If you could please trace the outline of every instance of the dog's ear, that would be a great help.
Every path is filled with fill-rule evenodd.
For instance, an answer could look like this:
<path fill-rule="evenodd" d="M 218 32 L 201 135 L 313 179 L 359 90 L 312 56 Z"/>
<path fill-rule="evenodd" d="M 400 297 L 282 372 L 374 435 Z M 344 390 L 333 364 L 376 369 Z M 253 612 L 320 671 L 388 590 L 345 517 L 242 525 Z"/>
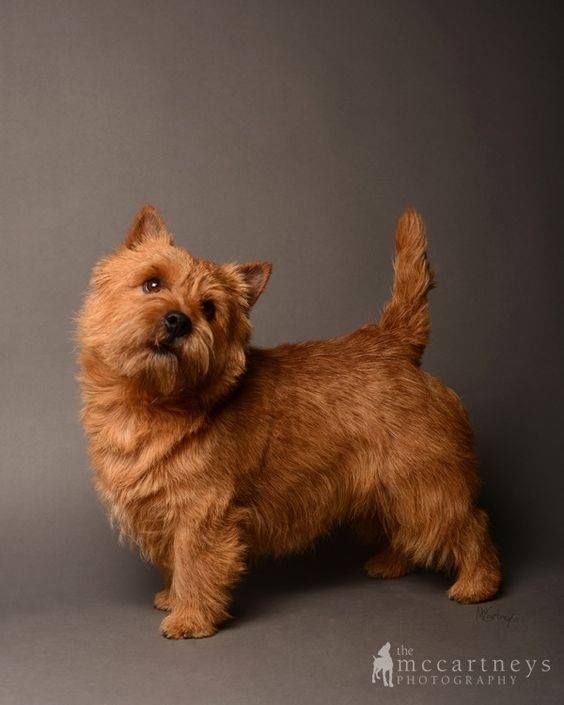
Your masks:
<path fill-rule="evenodd" d="M 137 214 L 129 230 L 124 243 L 127 248 L 133 248 L 143 240 L 152 237 L 168 235 L 172 245 L 172 238 L 168 233 L 164 221 L 155 207 L 146 203 Z"/>
<path fill-rule="evenodd" d="M 259 262 L 254 262 L 235 265 L 236 274 L 243 281 L 244 289 L 244 294 L 250 308 L 255 304 L 265 287 L 268 281 L 272 271 L 272 263 L 263 261 Z"/>

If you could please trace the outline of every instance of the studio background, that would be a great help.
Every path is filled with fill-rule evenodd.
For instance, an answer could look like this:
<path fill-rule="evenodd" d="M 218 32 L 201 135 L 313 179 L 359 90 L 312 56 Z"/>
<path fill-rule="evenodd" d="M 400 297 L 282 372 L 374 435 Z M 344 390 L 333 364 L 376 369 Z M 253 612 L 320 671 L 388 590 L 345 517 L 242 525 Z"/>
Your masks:
<path fill-rule="evenodd" d="M 554 703 L 562 701 L 562 510 L 561 127 L 557 4 L 540 2 L 276 1 L 95 2 L 60 0 L 41 3 L 4 0 L 1 27 L 1 271 L 0 701 L 4 705 L 64 705 L 294 703 Z M 446 578 L 422 572 L 396 581 L 373 581 L 362 576 L 362 556 L 340 536 L 308 556 L 257 566 L 236 595 L 236 620 L 211 640 L 169 643 L 157 634 L 161 615 L 150 607 L 157 574 L 117 543 L 94 493 L 80 423 L 72 324 L 95 261 L 120 241 L 137 209 L 147 200 L 159 208 L 178 241 L 199 256 L 220 261 L 267 259 L 274 263 L 273 276 L 253 315 L 255 345 L 340 335 L 376 317 L 390 290 L 394 223 L 405 205 L 414 205 L 425 217 L 438 286 L 431 296 L 432 338 L 423 366 L 459 391 L 470 413 L 480 454 L 484 505 L 489 509 L 505 569 L 505 589 L 491 609 L 514 620 L 482 620 L 476 607 L 449 603 Z M 398 687 L 393 690 L 370 684 L 372 656 L 387 640 L 435 657 L 551 658 L 552 672 L 521 680 L 513 687 Z"/>

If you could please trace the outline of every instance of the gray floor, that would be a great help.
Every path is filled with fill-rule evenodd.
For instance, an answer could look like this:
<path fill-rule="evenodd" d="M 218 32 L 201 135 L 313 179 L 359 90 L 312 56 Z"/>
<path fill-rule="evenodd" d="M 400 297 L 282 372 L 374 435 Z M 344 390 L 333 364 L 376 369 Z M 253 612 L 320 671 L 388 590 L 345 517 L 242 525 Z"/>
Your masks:
<path fill-rule="evenodd" d="M 154 572 L 117 547 L 115 557 L 124 568 L 109 582 L 100 571 L 83 594 L 67 595 L 60 601 L 47 590 L 44 599 L 30 597 L 28 605 L 16 598 L 2 628 L 2 681 L 0 688 L 2 705 L 90 705 L 216 704 L 361 703 L 558 703 L 562 702 L 562 572 L 549 558 L 514 562 L 506 548 L 506 586 L 501 598 L 489 604 L 487 613 L 475 606 L 460 606 L 445 599 L 447 579 L 422 572 L 394 581 L 374 581 L 364 577 L 359 568 L 364 553 L 342 536 L 325 541 L 314 553 L 280 562 L 264 562 L 256 566 L 237 593 L 234 620 L 213 638 L 197 641 L 168 642 L 157 634 L 161 614 L 150 607 L 151 593 L 158 586 Z M 418 659 L 504 659 L 508 669 L 511 659 L 519 659 L 523 665 L 514 685 L 449 684 L 445 685 L 398 683 L 393 689 L 371 684 L 372 656 L 388 640 L 394 652 L 403 644 Z M 540 660 L 550 659 L 551 671 L 540 672 Z M 529 678 L 525 659 L 538 661 Z"/>

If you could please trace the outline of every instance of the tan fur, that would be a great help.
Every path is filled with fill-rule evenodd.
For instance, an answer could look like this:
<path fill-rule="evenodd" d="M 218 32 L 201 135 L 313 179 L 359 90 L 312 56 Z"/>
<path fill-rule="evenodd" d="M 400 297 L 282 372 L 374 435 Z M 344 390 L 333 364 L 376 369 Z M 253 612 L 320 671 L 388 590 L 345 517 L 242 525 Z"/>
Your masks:
<path fill-rule="evenodd" d="M 462 603 L 491 599 L 500 584 L 499 560 L 488 533 L 486 514 L 475 505 L 478 486 L 472 436 L 466 413 L 456 393 L 418 367 L 429 333 L 427 294 L 432 285 L 422 221 L 414 211 L 406 211 L 397 225 L 394 290 L 380 320 L 340 338 L 261 350 L 249 348 L 249 311 L 269 279 L 270 264 L 219 265 L 196 258 L 175 244 L 156 210 L 147 205 L 138 215 L 123 245 L 96 266 L 79 321 L 82 414 L 98 491 L 122 534 L 162 571 L 165 587 L 155 598 L 155 606 L 171 612 L 162 622 L 161 633 L 171 638 L 208 636 L 227 618 L 231 589 L 253 554 L 282 555 L 304 549 L 338 523 L 353 522 L 367 535 L 383 530 L 389 546 L 365 565 L 369 576 L 398 577 L 417 565 L 456 570 L 456 580 L 448 594 Z M 163 317 L 170 309 L 183 312 L 191 318 L 192 332 L 171 344 L 164 339 Z M 144 293 L 143 282 L 157 276 L 163 285 L 158 292 Z M 204 314 L 203 300 L 214 301 L 217 315 L 209 322 Z"/>

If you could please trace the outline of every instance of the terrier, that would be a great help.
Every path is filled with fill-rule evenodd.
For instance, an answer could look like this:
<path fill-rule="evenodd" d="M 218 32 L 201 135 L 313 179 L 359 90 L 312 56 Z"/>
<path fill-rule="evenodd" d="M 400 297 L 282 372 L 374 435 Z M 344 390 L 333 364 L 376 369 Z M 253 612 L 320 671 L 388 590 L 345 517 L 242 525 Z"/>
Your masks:
<path fill-rule="evenodd" d="M 414 210 L 406 210 L 397 226 L 393 292 L 379 319 L 347 335 L 333 339 L 261 349 L 251 348 L 249 314 L 271 275 L 271 263 L 219 264 L 197 258 L 176 244 L 156 209 L 146 205 L 137 215 L 124 242 L 95 266 L 78 325 L 83 420 L 98 492 L 122 534 L 161 570 L 165 588 L 155 596 L 154 606 L 170 612 L 161 623 L 161 634 L 172 639 L 211 636 L 227 617 L 231 590 L 253 555 L 281 555 L 301 551 L 337 524 L 351 522 L 365 534 L 385 537 L 386 547 L 367 561 L 365 569 L 371 577 L 396 578 L 419 566 L 453 570 L 456 576 L 448 597 L 466 604 L 494 597 L 500 583 L 500 562 L 489 535 L 487 515 L 476 505 L 478 480 L 472 434 L 467 415 L 457 394 L 419 367 L 430 329 L 427 295 L 433 284 L 423 221 Z"/>

